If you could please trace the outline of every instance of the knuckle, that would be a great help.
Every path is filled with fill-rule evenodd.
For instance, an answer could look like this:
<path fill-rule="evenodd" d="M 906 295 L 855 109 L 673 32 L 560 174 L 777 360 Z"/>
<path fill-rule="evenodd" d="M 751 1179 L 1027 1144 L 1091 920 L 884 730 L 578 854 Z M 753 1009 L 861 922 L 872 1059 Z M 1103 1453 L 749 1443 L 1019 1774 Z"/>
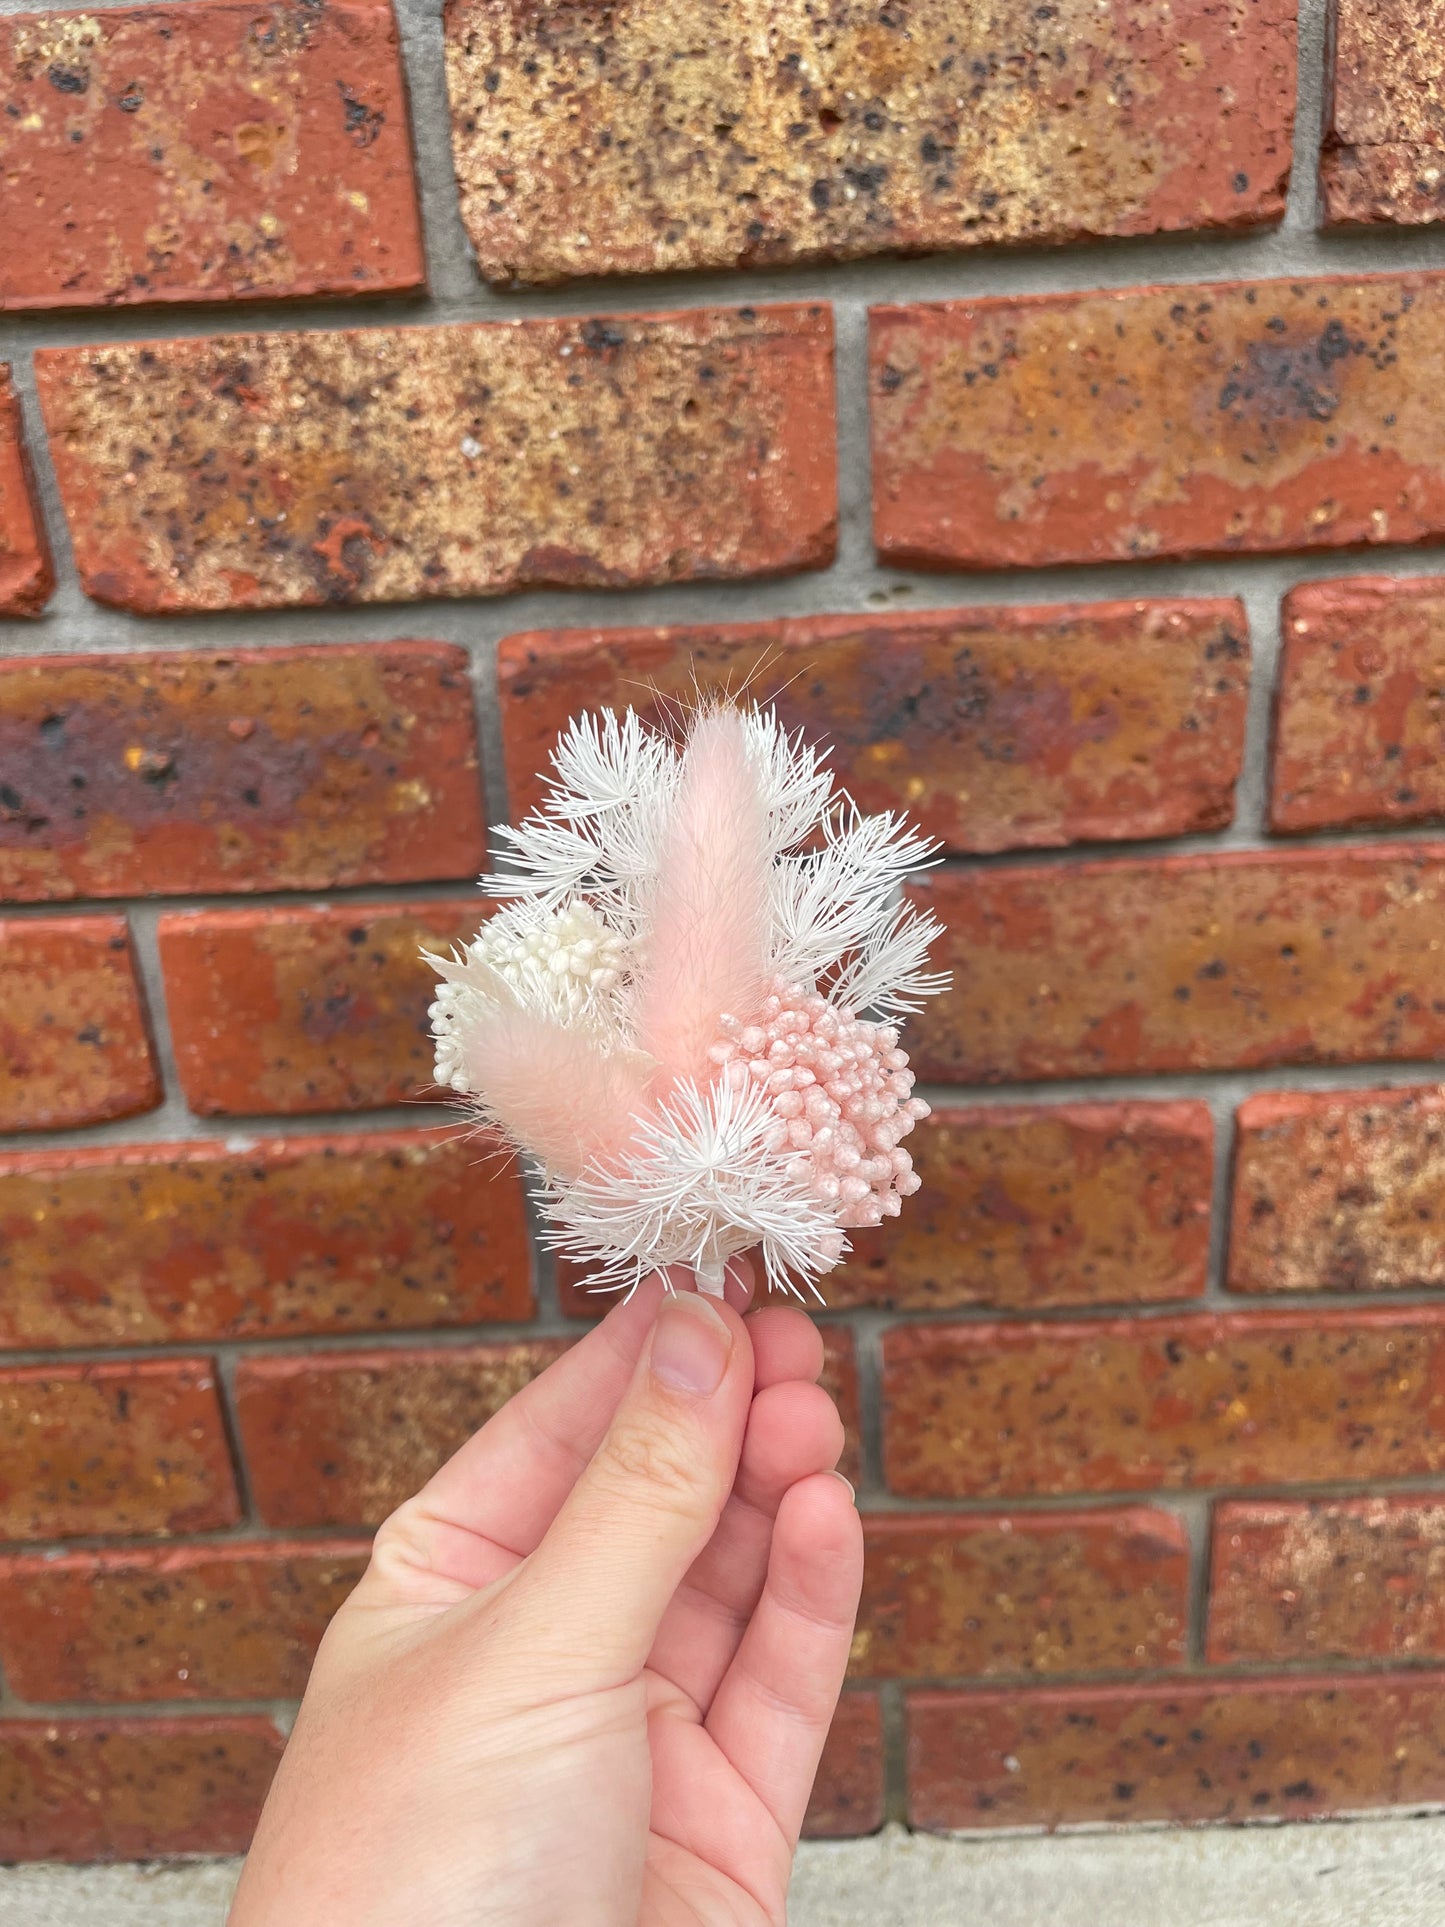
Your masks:
<path fill-rule="evenodd" d="M 376 1531 L 371 1547 L 370 1570 L 380 1576 L 388 1578 L 413 1571 L 427 1564 L 423 1522 L 414 1499 L 405 1502 L 389 1515 Z"/>
<path fill-rule="evenodd" d="M 698 1454 L 679 1427 L 648 1419 L 623 1419 L 613 1426 L 599 1455 L 598 1469 L 605 1481 L 635 1493 L 645 1491 L 651 1503 L 666 1510 L 693 1516 L 707 1508 L 712 1494 Z"/>

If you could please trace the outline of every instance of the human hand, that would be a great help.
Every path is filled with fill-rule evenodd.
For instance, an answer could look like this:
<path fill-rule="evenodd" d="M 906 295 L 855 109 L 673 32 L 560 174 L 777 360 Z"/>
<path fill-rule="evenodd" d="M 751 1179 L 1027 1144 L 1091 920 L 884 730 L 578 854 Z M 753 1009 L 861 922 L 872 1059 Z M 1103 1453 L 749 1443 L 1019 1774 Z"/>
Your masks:
<path fill-rule="evenodd" d="M 669 1299 L 655 1277 L 511 1401 L 379 1530 L 367 1573 L 330 1625 L 239 1887 L 229 1927 L 684 1927 L 781 1922 L 798 1833 L 847 1660 L 862 1574 L 862 1530 L 847 1483 L 831 1472 L 844 1442 L 836 1409 L 815 1381 L 824 1358 L 818 1331 L 801 1311 L 771 1306 L 742 1319 L 752 1280 L 746 1262 L 730 1267 L 726 1307 L 686 1289 Z"/>

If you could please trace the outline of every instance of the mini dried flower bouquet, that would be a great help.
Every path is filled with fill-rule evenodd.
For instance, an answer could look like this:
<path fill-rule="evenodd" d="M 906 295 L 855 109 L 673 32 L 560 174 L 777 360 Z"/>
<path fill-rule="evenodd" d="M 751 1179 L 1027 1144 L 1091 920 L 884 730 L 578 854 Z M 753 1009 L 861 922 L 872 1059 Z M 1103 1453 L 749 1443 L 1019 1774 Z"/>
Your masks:
<path fill-rule="evenodd" d="M 903 876 L 930 860 L 933 846 L 894 815 L 864 815 L 836 789 L 821 755 L 766 712 L 717 703 L 698 710 L 679 745 L 629 711 L 576 718 L 554 752 L 555 775 L 543 806 L 519 827 L 505 829 L 508 870 L 482 879 L 487 892 L 508 900 L 461 953 L 429 959 L 442 980 L 432 1011 L 438 1080 L 538 1166 L 553 1246 L 592 1267 L 594 1287 L 629 1289 L 653 1268 L 691 1266 L 702 1289 L 720 1293 L 727 1258 L 756 1246 L 770 1287 L 810 1293 L 849 1248 L 845 1231 L 893 1216 L 919 1182 L 902 1141 L 926 1111 L 889 1018 L 912 1010 L 946 981 L 927 969 L 936 923 L 900 899 Z"/>

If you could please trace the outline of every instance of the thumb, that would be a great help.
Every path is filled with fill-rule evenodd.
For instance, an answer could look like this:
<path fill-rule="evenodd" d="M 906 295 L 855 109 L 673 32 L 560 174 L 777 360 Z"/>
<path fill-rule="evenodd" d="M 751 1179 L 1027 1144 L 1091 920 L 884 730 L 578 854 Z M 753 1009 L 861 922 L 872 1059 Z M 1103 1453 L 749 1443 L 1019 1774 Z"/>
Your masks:
<path fill-rule="evenodd" d="M 541 1543 L 505 1591 L 507 1613 L 532 1648 L 551 1646 L 562 1669 L 583 1675 L 573 1683 L 593 1688 L 633 1676 L 644 1666 L 664 1613 L 694 1560 L 709 1541 L 733 1485 L 753 1389 L 752 1345 L 741 1317 L 729 1307 L 696 1292 L 666 1294 L 648 1341 L 603 1443 L 573 1488 Z"/>

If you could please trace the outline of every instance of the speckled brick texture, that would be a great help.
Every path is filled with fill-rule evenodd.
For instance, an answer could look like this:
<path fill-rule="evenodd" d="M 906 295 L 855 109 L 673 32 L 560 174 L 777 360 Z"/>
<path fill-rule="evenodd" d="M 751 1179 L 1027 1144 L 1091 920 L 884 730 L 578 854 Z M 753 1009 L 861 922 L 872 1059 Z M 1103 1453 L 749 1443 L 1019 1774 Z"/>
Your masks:
<path fill-rule="evenodd" d="M 1275 831 L 1298 832 L 1430 822 L 1445 816 L 1445 769 L 1438 750 L 1445 716 L 1445 588 L 1436 578 L 1397 579 L 1376 577 L 1312 583 L 1290 590 L 1281 610 L 1282 653 L 1277 684 L 1270 818 Z"/>
<path fill-rule="evenodd" d="M 1332 0 L 1332 52 L 1326 122 L 1320 158 L 1320 186 L 1325 221 L 1332 226 L 1417 225 L 1438 222 L 1445 211 L 1445 21 L 1438 0 Z"/>
<path fill-rule="evenodd" d="M 579 707 L 630 704 L 661 724 L 697 691 L 749 688 L 773 702 L 785 725 L 831 743 L 837 776 L 865 810 L 903 809 L 947 850 L 966 853 L 1091 841 L 1159 837 L 1217 828 L 1231 820 L 1242 748 L 1251 652 L 1243 606 L 1220 600 L 958 610 L 890 617 L 786 619 L 775 624 L 518 634 L 500 644 L 499 681 L 511 808 L 520 817 L 538 805 L 554 741 Z"/>
<path fill-rule="evenodd" d="M 359 1578 L 369 1555 L 368 1541 L 99 1550 L 0 1558 L 0 1657 L 10 1689 L 28 1702 L 259 1699 L 297 1696 L 303 1690 L 317 1646 L 330 1618 Z"/>
<path fill-rule="evenodd" d="M 1237 1119 L 1233 1200 L 1227 1283 L 1243 1293 L 1438 1290 L 1445 1286 L 1445 1087 L 1431 1086 L 1416 1089 L 1260 1095 L 1241 1105 Z"/>
<path fill-rule="evenodd" d="M 256 1716 L 169 1718 L 8 1719 L 0 1722 L 0 1856 L 8 1860 L 141 1860 L 171 1855 L 240 1853 L 246 1849 L 282 1750 L 282 1736 L 270 1719 Z"/>
<path fill-rule="evenodd" d="M 855 1836 L 876 1831 L 885 1818 L 884 1751 L 881 1710 L 877 1694 L 846 1690 L 839 1701 L 818 1771 L 803 1827 L 804 1836 L 815 1838 Z"/>
<path fill-rule="evenodd" d="M 1061 242 L 1092 236 L 1251 226 L 1280 218 L 1290 166 L 1295 22 L 1292 0 L 1263 0 L 1247 9 L 1185 0 L 1164 16 L 1114 0 L 998 1 L 976 12 L 929 0 L 896 10 L 839 0 L 820 10 L 795 0 L 729 0 L 704 16 L 654 0 L 615 11 L 534 8 L 521 0 L 448 0 L 447 73 L 462 212 L 482 273 L 495 282 L 548 282 L 578 275 L 763 265 L 1000 242 Z"/>
<path fill-rule="evenodd" d="M 1400 1478 L 1445 1470 L 1445 1311 L 1402 1309 L 1178 1316 L 1135 1321 L 898 1326 L 884 1336 L 885 1473 L 894 1493 L 921 1498 L 1056 1495 Z"/>
<path fill-rule="evenodd" d="M 1310 1818 L 1327 1812 L 1434 1803 L 1445 1797 L 1445 1675 L 1420 1672 L 1391 1679 L 1291 1678 L 1064 1689 L 1023 1698 L 1015 1692 L 913 1694 L 908 1705 L 909 1818 L 925 1830 L 1142 1821 L 1200 1822 Z"/>
<path fill-rule="evenodd" d="M 874 308 L 870 318 L 875 530 L 880 557 L 898 566 L 978 569 L 1422 542 L 1445 534 L 1445 465 L 1436 431 L 1438 385 L 1445 365 L 1445 277 L 1385 276 L 1179 286 Z"/>
<path fill-rule="evenodd" d="M 865 1517 L 867 1556 L 865 1584 L 852 1651 L 852 1670 L 859 1677 L 908 1678 L 1069 1674 L 1168 1668 L 1183 1661 L 1188 1613 L 1188 1543 L 1181 1524 L 1170 1514 L 1141 1508 L 1074 1513 Z"/>
<path fill-rule="evenodd" d="M 837 1467 L 852 1483 L 859 1484 L 865 1476 L 862 1434 L 862 1406 L 856 1341 L 853 1330 L 835 1325 L 823 1327 L 824 1361 L 819 1381 L 837 1406 L 844 1425 L 845 1445 Z"/>
<path fill-rule="evenodd" d="M 213 1365 L 206 1359 L 153 1359 L 129 1363 L 68 1364 L 0 1368 L 0 1539 L 43 1540 L 100 1534 L 165 1535 L 173 1532 L 210 1530 L 235 1524 L 240 1513 Z"/>
<path fill-rule="evenodd" d="M 258 1516 L 272 1527 L 375 1526 L 412 1493 L 500 1407 L 566 1349 L 567 1340 L 539 1339 L 523 1343 L 459 1349 L 257 1357 L 242 1363 L 236 1380 L 236 1408 Z"/>
<path fill-rule="evenodd" d="M 0 1131 L 32 1131 L 59 1129 L 119 1118 L 154 1108 L 161 1101 L 161 1089 L 125 917 L 106 916 L 0 920 Z"/>
<path fill-rule="evenodd" d="M 18 1349 L 274 1338 L 525 1320 L 533 1310 L 521 1183 L 514 1169 L 487 1171 L 488 1145 L 451 1131 L 409 1131 L 0 1154 L 0 1344 Z"/>
<path fill-rule="evenodd" d="M 853 1252 L 827 1284 L 828 1303 L 841 1307 L 888 1305 L 913 1311 L 987 1304 L 1018 1311 L 1056 1306 L 1139 1303 L 1196 1297 L 1204 1290 L 1208 1267 L 1214 1126 L 1205 1105 L 1182 1102 L 1173 1104 L 1099 1104 L 936 1108 L 907 1141 L 923 1186 L 903 1215 L 878 1229 L 853 1234 Z"/>
<path fill-rule="evenodd" d="M 6 182 L 6 251 L 0 262 L 0 311 L 415 289 L 426 279 L 396 22 L 389 4 L 277 0 L 264 7 L 199 0 L 187 5 L 0 17 L 0 173 Z"/>
<path fill-rule="evenodd" d="M 47 540 L 34 497 L 33 475 L 24 438 L 24 425 L 10 365 L 0 360 L 0 618 L 38 616 L 54 589 L 54 573 Z M 0 133 L 0 165 L 3 165 L 3 133 Z"/>
<path fill-rule="evenodd" d="M 1305 1064 L 1424 1061 L 1445 1052 L 1445 847 L 1415 843 L 1277 853 L 1247 852 L 938 873 L 909 887 L 946 927 L 934 959 L 953 971 L 952 989 L 932 1001 L 912 1025 L 915 1067 L 925 1079 L 980 1083 Z"/>
<path fill-rule="evenodd" d="M 434 904 L 395 904 L 177 913 L 161 919 L 159 940 L 179 1078 L 191 1109 L 202 1115 L 289 1114 L 375 1108 L 409 1103 L 431 1091 L 434 1056 L 427 1013 L 437 980 L 422 958 L 423 947 L 444 953 L 475 935 L 488 906 L 481 898 Z"/>
<path fill-rule="evenodd" d="M 465 651 L 448 645 L 402 643 L 15 659 L 0 666 L 0 900 L 21 901 L 175 893 L 303 890 L 474 876 L 485 864 L 484 807 Z"/>
<path fill-rule="evenodd" d="M 607 587 L 766 575 L 824 566 L 834 555 L 836 519 L 831 311 L 821 304 L 443 327 L 188 338 L 40 352 L 35 367 L 78 569 L 87 594 L 141 614 L 390 601 L 496 593 L 530 586 Z"/>
<path fill-rule="evenodd" d="M 1445 1499 L 1421 1495 L 1342 1501 L 1264 1501 L 1227 1503 L 1216 1508 L 1212 1544 L 1212 1579 L 1207 1651 L 1210 1660 L 1227 1665 L 1285 1660 L 1415 1660 L 1445 1657 Z"/>

